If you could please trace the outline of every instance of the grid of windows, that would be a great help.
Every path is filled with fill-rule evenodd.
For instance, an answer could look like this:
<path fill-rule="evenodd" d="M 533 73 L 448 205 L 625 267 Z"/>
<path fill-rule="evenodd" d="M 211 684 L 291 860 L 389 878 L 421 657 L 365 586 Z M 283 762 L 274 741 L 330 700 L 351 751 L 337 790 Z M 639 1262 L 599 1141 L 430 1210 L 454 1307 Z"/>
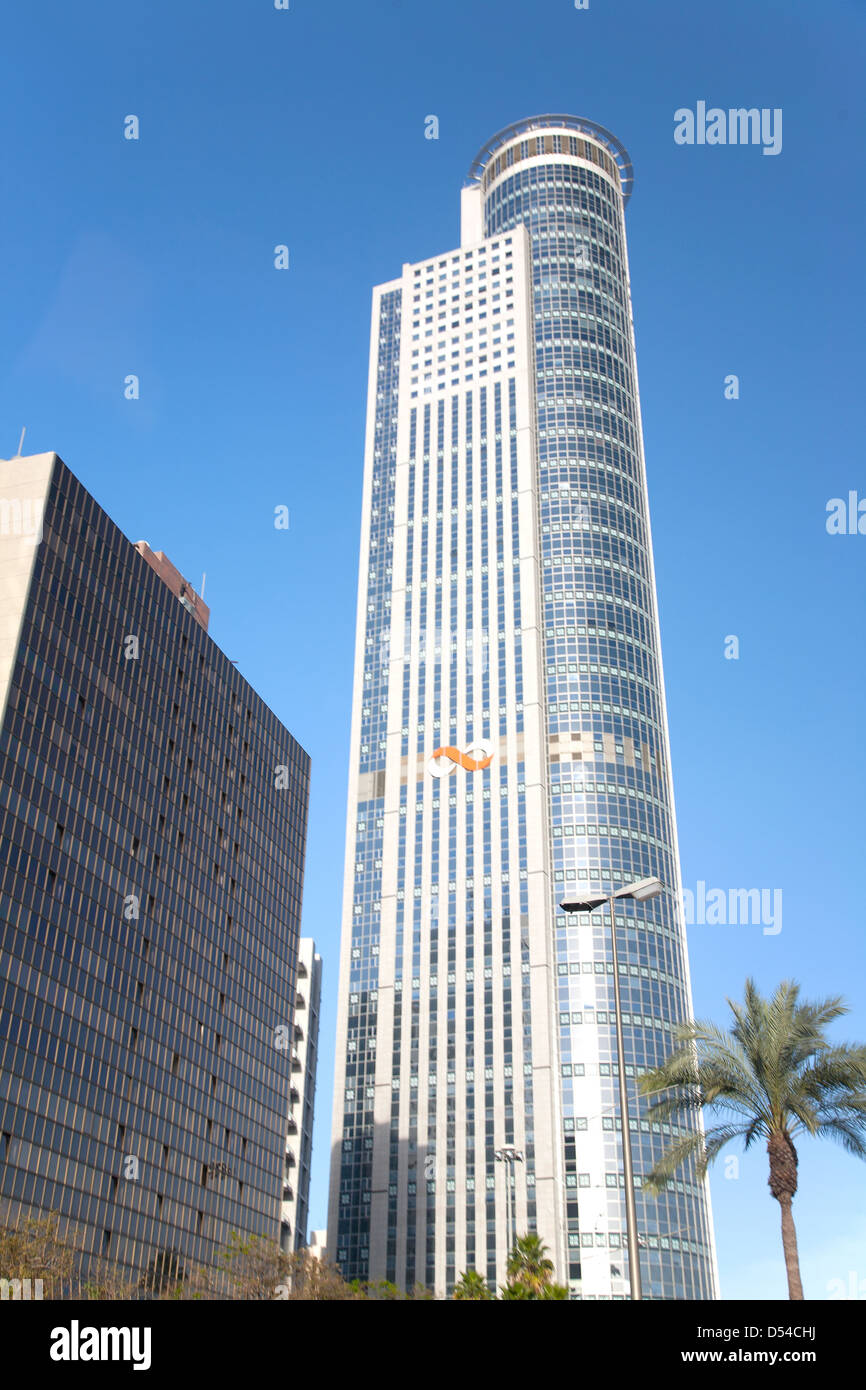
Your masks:
<path fill-rule="evenodd" d="M 344 1055 L 338 1068 L 335 1102 L 341 1104 L 338 1211 L 328 1221 L 339 1264 L 347 1278 L 366 1278 L 369 1272 L 370 1214 L 374 1125 L 373 1120 L 378 1029 L 378 989 L 384 820 L 384 772 L 386 757 L 389 698 L 389 672 L 392 649 L 400 649 L 392 627 L 394 512 L 402 307 L 400 292 L 383 292 L 378 304 L 378 338 L 376 346 L 376 392 L 366 547 L 366 612 L 363 618 L 363 682 L 358 773 L 364 776 L 369 793 L 356 802 L 348 1015 Z"/>
<path fill-rule="evenodd" d="M 208 1263 L 234 1230 L 278 1238 L 291 1072 L 290 1033 L 304 862 L 309 772 L 308 757 L 64 465 L 55 462 L 0 742 L 0 1129 L 9 1136 L 0 1163 L 1 1216 L 13 1222 L 26 1211 L 60 1211 L 84 1255 L 111 1256 L 132 1274 L 142 1273 L 160 1251 L 172 1251 L 183 1261 Z"/>
<path fill-rule="evenodd" d="M 549 135 L 538 138 L 537 150 L 511 161 L 507 149 L 485 174 L 485 232 L 493 236 L 525 224 L 532 240 L 538 442 L 540 545 L 544 603 L 547 712 L 550 738 L 550 822 L 557 935 L 559 1036 L 568 1269 L 573 1295 L 582 1297 L 587 1258 L 589 1250 L 621 1250 L 624 1230 L 620 1149 L 615 1140 L 617 1066 L 608 935 L 601 919 L 582 926 L 563 917 L 557 903 L 572 879 L 613 886 L 655 874 L 674 889 L 678 882 L 644 482 L 619 173 L 608 153 L 595 142 L 562 136 L 558 152 Z M 687 966 L 673 892 L 640 907 L 628 904 L 619 919 L 627 1076 L 657 1063 L 671 1048 L 673 1028 L 688 1015 Z M 638 1195 L 648 1297 L 712 1297 L 713 1275 L 705 1191 L 691 1172 L 668 1193 L 647 1203 Z M 632 1089 L 637 1184 L 657 1158 L 670 1133 L 650 1124 Z M 587 1288 L 607 1287 L 614 1298 L 627 1293 L 627 1262 L 620 1253 L 608 1259 L 609 1281 L 594 1270 Z M 578 1183 L 581 1152 L 593 1169 Z M 595 1112 L 576 1133 L 575 1112 Z M 518 168 L 523 159 L 542 152 L 550 158 Z"/>
<path fill-rule="evenodd" d="M 336 1104 L 330 1223 L 340 1229 L 334 1253 L 345 1272 L 449 1290 L 462 1269 L 475 1266 L 491 1283 L 504 1277 L 509 1205 L 518 1230 L 539 1229 L 574 1297 L 624 1297 L 627 1291 L 610 962 L 605 923 L 564 919 L 557 904 L 572 879 L 618 884 L 657 873 L 669 887 L 663 897 L 620 914 L 627 1076 L 660 1059 L 690 1007 L 683 933 L 676 908 L 678 873 L 623 218 L 632 168 L 614 137 L 587 122 L 549 117 L 500 133 L 475 162 L 464 202 L 464 244 L 456 251 L 404 268 L 402 278 L 381 289 L 366 470 L 361 583 L 366 592 L 361 722 L 381 711 L 380 739 L 354 749 L 350 803 L 358 812 L 351 905 L 344 910 L 344 938 L 353 944 L 342 968 L 339 1079 L 364 1078 L 363 1120 L 359 1083 Z M 686 1171 L 661 1200 L 640 1204 L 645 1283 L 649 1297 L 713 1297 L 714 1261 L 706 1193 Z M 634 1148 L 639 1181 L 668 1137 L 635 1107 Z M 374 485 L 387 456 L 396 461 L 388 486 L 388 581 L 380 591 L 383 511 Z M 369 670 L 379 624 L 394 610 L 387 672 Z M 378 954 L 366 1003 L 352 972 L 363 968 L 365 921 Z M 490 756 L 481 767 L 461 760 L 475 738 Z M 512 1167 L 495 1161 L 502 1146 L 516 1147 L 523 1160 Z M 399 382 L 395 371 L 397 305 L 403 308 Z"/>
<path fill-rule="evenodd" d="M 337 1085 L 347 1102 L 335 1120 L 341 1154 L 332 1174 L 332 1208 L 337 1224 L 335 1258 L 349 1277 L 380 1273 L 407 1286 L 450 1287 L 468 1262 L 478 1261 L 494 1281 L 505 1257 L 504 1198 L 494 1149 L 504 1142 L 524 1145 L 530 1198 L 520 1200 L 521 1216 L 535 1224 L 535 1170 L 524 763 L 514 755 L 524 730 L 522 594 L 514 566 L 521 547 L 534 551 L 534 524 L 521 526 L 519 504 L 516 294 L 527 295 L 525 248 L 509 236 L 403 272 L 404 356 L 412 375 L 398 396 L 405 415 L 404 456 L 397 456 L 389 596 L 399 625 L 390 629 L 389 662 L 377 673 L 365 659 L 362 722 L 372 706 L 399 708 L 399 744 L 386 742 L 374 782 L 363 731 L 358 761 L 351 949 L 345 1034 Z M 348 1090 L 358 1104 L 361 1058 L 355 974 L 365 954 L 358 938 L 366 918 L 393 900 L 394 976 L 382 981 L 370 1002 L 365 1088 L 363 1133 L 350 1112 Z M 380 456 L 401 439 L 400 420 L 380 416 L 383 361 L 393 361 L 395 308 L 388 288 L 382 290 L 375 347 L 377 388 L 369 475 L 376 480 Z M 464 743 L 473 736 L 494 740 L 495 766 L 475 778 L 439 783 L 426 769 L 434 747 Z M 389 1038 L 387 1193 L 383 1268 L 377 1266 L 374 1175 L 384 1139 L 374 1107 Z M 424 284 L 483 282 L 489 272 L 494 287 L 459 300 L 435 327 L 424 329 Z M 422 388 L 414 365 L 451 347 L 455 368 Z M 387 788 L 397 769 L 386 748 L 400 754 L 398 829 L 389 844 Z M 370 544 L 382 522 L 378 494 L 371 494 L 363 544 L 372 568 L 382 551 Z M 372 599 L 363 620 L 366 653 L 377 647 L 373 624 L 384 620 Z M 370 849 L 370 803 L 364 798 L 376 790 L 376 837 Z M 379 947 L 390 953 L 390 929 L 380 917 Z"/>

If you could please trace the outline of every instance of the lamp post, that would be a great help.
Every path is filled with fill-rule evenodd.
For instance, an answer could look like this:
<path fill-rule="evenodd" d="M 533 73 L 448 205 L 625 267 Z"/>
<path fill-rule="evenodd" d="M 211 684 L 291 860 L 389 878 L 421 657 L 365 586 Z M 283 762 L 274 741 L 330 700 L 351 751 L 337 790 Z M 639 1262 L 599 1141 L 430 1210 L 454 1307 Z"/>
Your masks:
<path fill-rule="evenodd" d="M 565 912 L 590 912 L 607 902 L 610 910 L 610 919 L 616 1032 L 623 1163 L 626 1209 L 626 1219 L 631 1295 L 633 1300 L 642 1300 L 642 1294 L 634 1182 L 629 1121 L 628 1095 L 626 1081 L 615 916 L 615 900 L 630 898 L 637 901 L 643 901 L 657 896 L 662 890 L 663 885 L 657 877 L 650 877 L 625 886 L 608 894 L 597 890 L 580 890 L 565 897 L 559 904 Z"/>
<path fill-rule="evenodd" d="M 512 1177 L 514 1166 L 517 1162 L 523 1162 L 524 1156 L 522 1152 L 512 1147 L 508 1147 L 495 1150 L 495 1160 L 504 1164 L 506 1191 L 506 1235 L 509 1243 L 508 1248 L 507 1259 L 516 1245 L 516 1193 L 512 1193 Z"/>

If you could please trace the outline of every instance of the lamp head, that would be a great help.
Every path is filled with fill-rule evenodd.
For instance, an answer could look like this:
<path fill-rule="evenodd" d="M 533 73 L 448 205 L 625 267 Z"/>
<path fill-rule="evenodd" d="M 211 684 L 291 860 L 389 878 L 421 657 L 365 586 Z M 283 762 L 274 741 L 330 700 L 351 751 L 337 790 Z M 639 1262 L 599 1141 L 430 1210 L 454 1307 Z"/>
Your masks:
<path fill-rule="evenodd" d="M 643 901 L 653 898 L 662 892 L 663 886 L 661 880 L 656 877 L 649 877 L 626 886 L 618 891 L 615 896 L 632 898 L 637 901 Z"/>
<path fill-rule="evenodd" d="M 561 900 L 560 905 L 565 912 L 591 912 L 609 900 L 606 895 L 598 890 L 584 889 L 579 889 L 569 893 Z"/>

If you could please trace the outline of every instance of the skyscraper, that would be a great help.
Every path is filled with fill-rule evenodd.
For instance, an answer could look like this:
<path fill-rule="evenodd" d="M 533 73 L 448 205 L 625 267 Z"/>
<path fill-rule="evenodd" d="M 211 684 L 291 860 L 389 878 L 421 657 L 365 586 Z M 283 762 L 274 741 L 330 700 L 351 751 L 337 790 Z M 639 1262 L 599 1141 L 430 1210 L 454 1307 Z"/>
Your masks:
<path fill-rule="evenodd" d="M 318 1059 L 318 1042 L 322 973 L 322 958 L 316 953 L 314 939 L 303 937 L 299 946 L 293 1036 L 291 1101 L 286 1149 L 286 1163 L 281 1222 L 281 1245 L 286 1252 L 300 1250 L 307 1245 L 315 1099 Z"/>
<path fill-rule="evenodd" d="M 524 120 L 500 132 L 478 153 L 462 194 L 461 244 L 373 290 L 328 1242 L 346 1277 L 387 1278 L 445 1293 L 468 1266 L 501 1283 L 512 1231 L 538 1230 L 573 1298 L 625 1298 L 628 1278 L 609 940 L 601 915 L 566 918 L 558 904 L 570 885 L 615 887 L 656 874 L 666 888 L 654 901 L 623 903 L 618 922 L 628 1078 L 671 1050 L 673 1029 L 691 1010 L 640 417 L 624 220 L 633 169 L 619 140 L 593 122 L 557 114 Z M 645 1297 L 714 1298 L 715 1258 L 707 1191 L 690 1170 L 661 1198 L 637 1197 Z M 671 1138 L 648 1120 L 630 1085 L 637 1183 Z"/>
<path fill-rule="evenodd" d="M 207 633 L 208 608 L 161 552 L 130 543 L 58 457 L 48 453 L 0 463 L 0 1224 L 57 1211 L 86 1271 L 102 1256 L 131 1280 L 208 1265 L 236 1232 L 279 1240 L 291 1075 L 291 1046 L 309 784 L 309 758 Z"/>

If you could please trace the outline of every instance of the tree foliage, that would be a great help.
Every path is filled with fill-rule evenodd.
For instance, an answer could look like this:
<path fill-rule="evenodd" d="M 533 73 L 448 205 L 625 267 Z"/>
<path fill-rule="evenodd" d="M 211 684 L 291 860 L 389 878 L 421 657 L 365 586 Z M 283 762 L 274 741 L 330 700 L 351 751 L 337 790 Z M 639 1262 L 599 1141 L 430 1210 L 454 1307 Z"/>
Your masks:
<path fill-rule="evenodd" d="M 801 1001 L 799 985 L 784 980 L 769 999 L 763 997 L 752 979 L 748 979 L 742 1004 L 728 1000 L 733 1022 L 728 1030 L 700 1020 L 680 1026 L 677 1049 L 664 1063 L 639 1078 L 640 1091 L 650 1098 L 649 1112 L 654 1121 L 685 1121 L 684 1132 L 660 1157 L 644 1185 L 651 1193 L 663 1190 L 683 1164 L 693 1159 L 699 1179 L 729 1142 L 739 1138 L 747 1151 L 758 1138 L 764 1141 L 768 1155 L 770 1192 L 781 1205 L 783 1247 L 790 1298 L 803 1298 L 795 1230 L 791 1207 L 798 1183 L 795 1138 L 803 1135 L 836 1140 L 852 1155 L 866 1159 L 866 1046 L 831 1043 L 825 1034 L 828 1025 L 849 1011 L 839 996 L 816 1002 Z M 702 1111 L 709 1111 L 717 1121 L 704 1132 L 698 1120 Z"/>

